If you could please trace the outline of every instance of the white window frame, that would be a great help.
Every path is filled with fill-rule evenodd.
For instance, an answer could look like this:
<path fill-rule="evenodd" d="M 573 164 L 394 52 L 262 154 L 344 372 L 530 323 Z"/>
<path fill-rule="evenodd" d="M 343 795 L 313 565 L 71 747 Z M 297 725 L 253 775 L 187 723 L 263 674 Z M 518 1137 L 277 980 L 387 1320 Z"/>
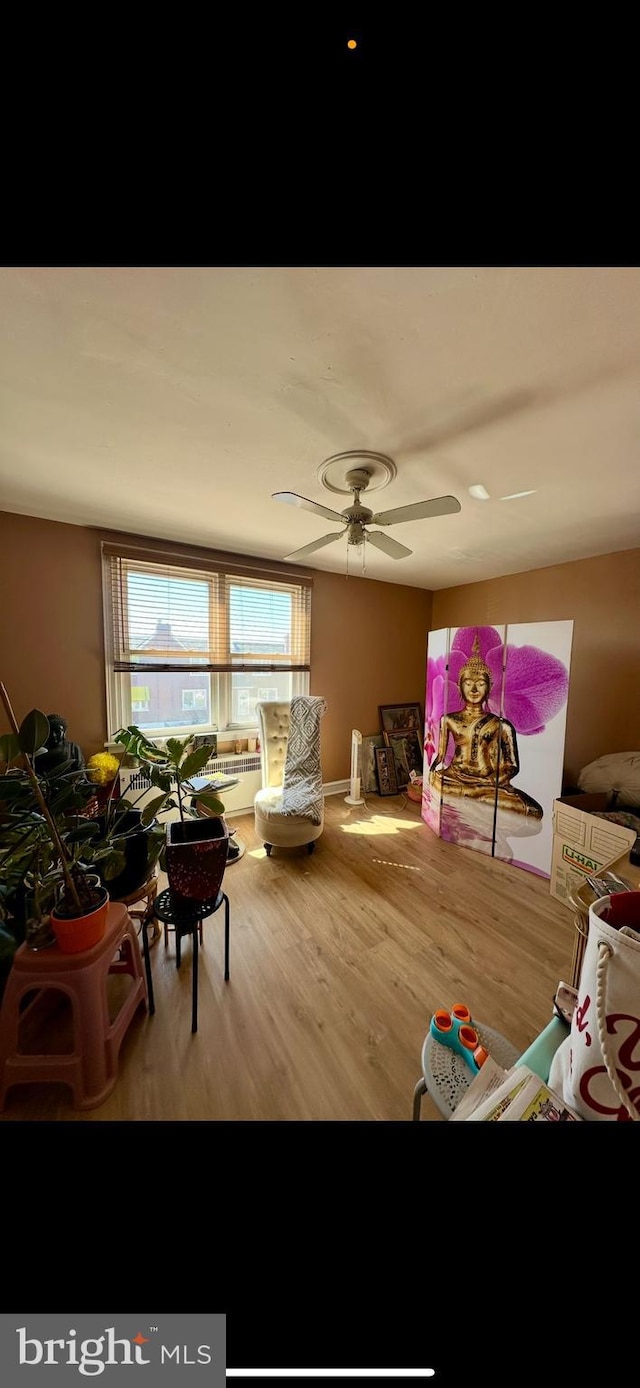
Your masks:
<path fill-rule="evenodd" d="M 161 742 L 173 736 L 182 737 L 215 733 L 224 740 L 226 731 L 231 736 L 239 731 L 258 732 L 258 723 L 255 717 L 234 721 L 232 717 L 232 682 L 234 671 L 224 672 L 208 672 L 210 679 L 210 705 L 212 713 L 217 707 L 218 721 L 207 724 L 200 722 L 191 725 L 181 724 L 174 727 L 145 725 L 145 732 L 153 739 Z M 118 729 L 136 721 L 130 698 L 131 677 L 129 672 L 116 672 L 110 659 L 111 633 L 108 614 L 109 560 L 103 556 L 106 696 L 109 737 Z M 310 671 L 295 670 L 288 673 L 291 680 L 291 695 L 304 695 L 309 693 Z M 283 578 L 274 579 L 275 587 L 287 581 Z M 163 556 L 158 554 L 158 566 L 163 567 Z M 258 671 L 258 675 L 269 677 L 265 671 Z M 269 575 L 256 574 L 256 577 L 265 578 Z M 149 558 L 148 562 L 152 565 L 154 561 Z"/>

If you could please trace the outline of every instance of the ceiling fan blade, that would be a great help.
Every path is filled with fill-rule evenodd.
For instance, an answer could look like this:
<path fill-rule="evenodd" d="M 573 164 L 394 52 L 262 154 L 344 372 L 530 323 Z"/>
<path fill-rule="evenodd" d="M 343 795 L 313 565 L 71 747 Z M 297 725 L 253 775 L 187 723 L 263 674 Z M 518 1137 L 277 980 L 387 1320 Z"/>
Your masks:
<path fill-rule="evenodd" d="M 412 551 L 392 538 L 383 533 L 376 532 L 372 533 L 365 531 L 366 540 L 389 556 L 395 559 L 400 559 L 411 555 Z"/>
<path fill-rule="evenodd" d="M 443 496 L 397 508 L 376 514 L 371 518 L 371 524 L 388 525 L 425 518 L 455 513 L 461 511 L 461 506 L 458 500 L 452 496 Z"/>
<path fill-rule="evenodd" d="M 342 537 L 346 532 L 346 527 L 342 531 L 328 534 L 285 556 L 284 559 L 288 560 L 292 559 L 297 560 L 312 554 L 316 551 L 330 543 Z"/>
<path fill-rule="evenodd" d="M 340 513 L 299 495 L 291 492 L 280 492 L 272 494 L 272 498 L 279 501 L 305 509 L 329 519 L 344 522 L 344 516 Z"/>

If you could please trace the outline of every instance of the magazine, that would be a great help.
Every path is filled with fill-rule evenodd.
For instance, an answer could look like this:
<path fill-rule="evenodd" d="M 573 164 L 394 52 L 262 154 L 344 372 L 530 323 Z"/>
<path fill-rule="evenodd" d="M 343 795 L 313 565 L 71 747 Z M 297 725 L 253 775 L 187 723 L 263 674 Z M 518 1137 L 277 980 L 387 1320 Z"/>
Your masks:
<path fill-rule="evenodd" d="M 512 1102 L 500 1116 L 498 1121 L 583 1121 L 581 1117 L 567 1106 L 561 1098 L 556 1094 L 536 1075 L 532 1074 L 519 1091 Z"/>
<path fill-rule="evenodd" d="M 449 1121 L 461 1121 L 468 1117 L 482 1101 L 499 1089 L 508 1073 L 489 1055 L 472 1080 L 456 1107 Z"/>
<path fill-rule="evenodd" d="M 500 1086 L 474 1107 L 467 1117 L 466 1121 L 498 1121 L 503 1113 L 507 1110 L 527 1081 L 530 1073 L 525 1067 L 515 1066 L 508 1070 Z"/>
<path fill-rule="evenodd" d="M 579 1115 L 574 1112 L 527 1066 L 517 1065 L 502 1073 L 502 1078 L 494 1072 L 500 1069 L 492 1063 L 492 1070 L 484 1082 L 480 1079 L 488 1061 L 483 1066 L 454 1112 L 451 1121 L 582 1121 Z"/>

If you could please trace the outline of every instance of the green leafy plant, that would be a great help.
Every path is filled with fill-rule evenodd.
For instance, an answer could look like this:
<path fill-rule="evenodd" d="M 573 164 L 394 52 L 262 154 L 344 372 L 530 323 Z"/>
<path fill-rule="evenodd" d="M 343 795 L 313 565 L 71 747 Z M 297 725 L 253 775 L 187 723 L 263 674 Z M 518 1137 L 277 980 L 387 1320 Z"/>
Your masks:
<path fill-rule="evenodd" d="M 0 685 L 2 699 L 14 729 L 14 733 L 0 737 L 0 757 L 5 765 L 5 773 L 0 779 L 0 881 L 4 903 L 22 885 L 32 907 L 34 918 L 39 919 L 64 895 L 67 914 L 80 916 L 93 909 L 98 894 L 83 857 L 83 847 L 96 834 L 90 822 L 81 813 L 93 796 L 93 788 L 82 772 L 59 773 L 47 779 L 36 774 L 33 761 L 49 737 L 49 720 L 39 709 L 33 709 L 18 726 L 4 686 Z"/>
<path fill-rule="evenodd" d="M 48 718 L 40 709 L 32 709 L 18 725 L 6 689 L 0 683 L 0 695 L 13 731 L 0 737 L 0 919 L 5 929 L 9 926 L 19 944 L 29 924 L 36 929 L 55 906 L 72 918 L 90 912 L 126 866 L 128 845 L 136 834 L 144 833 L 147 871 L 149 876 L 164 847 L 164 830 L 154 820 L 163 806 L 172 804 L 170 784 L 161 788 L 157 797 L 134 815 L 135 801 L 115 798 L 116 780 L 101 815 L 91 814 L 96 786 L 85 771 L 65 770 L 64 765 L 45 776 L 35 771 L 36 756 L 46 745 L 50 730 Z"/>
<path fill-rule="evenodd" d="M 192 779 L 200 774 L 214 752 L 213 744 L 206 744 L 190 752 L 191 736 L 180 739 L 170 737 L 162 748 L 134 724 L 117 731 L 113 740 L 123 747 L 128 755 L 138 758 L 147 777 L 154 786 L 165 795 L 178 797 L 167 801 L 167 808 L 177 805 L 182 823 L 187 817 L 197 818 L 198 814 L 193 802 L 196 795 L 199 802 L 214 815 L 224 815 L 224 805 L 214 793 L 205 791 L 196 791 L 192 784 Z"/>
<path fill-rule="evenodd" d="M 165 829 L 157 821 L 157 815 L 171 804 L 170 793 L 162 791 L 142 808 L 138 810 L 138 801 L 146 795 L 146 790 L 133 797 L 115 797 L 116 780 L 114 780 L 110 794 L 100 813 L 92 821 L 94 827 L 93 836 L 84 844 L 83 855 L 85 863 L 93 865 L 107 889 L 111 889 L 127 868 L 129 851 L 142 839 L 144 850 L 144 882 L 149 878 L 161 856 L 165 841 Z"/>

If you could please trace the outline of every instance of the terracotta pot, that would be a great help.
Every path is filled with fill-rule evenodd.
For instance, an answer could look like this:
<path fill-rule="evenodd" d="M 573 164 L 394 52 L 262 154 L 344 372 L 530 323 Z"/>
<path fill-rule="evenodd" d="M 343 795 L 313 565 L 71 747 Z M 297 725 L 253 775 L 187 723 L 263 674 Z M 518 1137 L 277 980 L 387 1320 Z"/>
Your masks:
<path fill-rule="evenodd" d="M 103 938 L 106 930 L 108 910 L 110 899 L 106 889 L 99 888 L 100 903 L 90 912 L 80 917 L 69 917 L 59 914 L 55 907 L 51 912 L 51 924 L 59 949 L 65 953 L 76 953 L 90 949 Z"/>
<path fill-rule="evenodd" d="M 166 871 L 171 890 L 179 896 L 191 901 L 205 901 L 216 897 L 220 888 L 227 857 L 229 841 L 229 830 L 224 820 L 215 816 L 183 821 L 171 821 L 167 824 Z"/>

